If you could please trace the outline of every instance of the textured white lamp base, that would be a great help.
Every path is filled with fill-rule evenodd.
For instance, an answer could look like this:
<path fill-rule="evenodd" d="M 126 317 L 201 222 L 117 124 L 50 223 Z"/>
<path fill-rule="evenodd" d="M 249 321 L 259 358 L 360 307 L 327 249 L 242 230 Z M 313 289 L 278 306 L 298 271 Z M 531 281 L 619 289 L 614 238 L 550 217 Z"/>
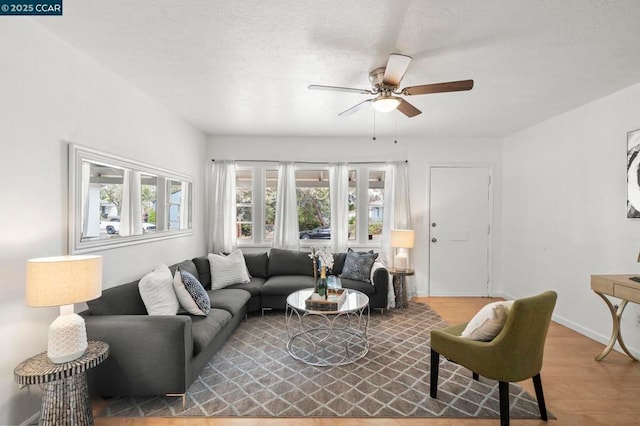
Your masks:
<path fill-rule="evenodd" d="M 73 305 L 60 306 L 60 315 L 52 323 L 49 328 L 47 357 L 54 363 L 60 364 L 74 360 L 82 356 L 87 348 L 87 339 L 84 319 L 73 312 Z"/>
<path fill-rule="evenodd" d="M 397 253 L 394 259 L 394 268 L 400 271 L 403 271 L 407 269 L 408 265 L 408 254 L 405 248 L 400 248 Z"/>

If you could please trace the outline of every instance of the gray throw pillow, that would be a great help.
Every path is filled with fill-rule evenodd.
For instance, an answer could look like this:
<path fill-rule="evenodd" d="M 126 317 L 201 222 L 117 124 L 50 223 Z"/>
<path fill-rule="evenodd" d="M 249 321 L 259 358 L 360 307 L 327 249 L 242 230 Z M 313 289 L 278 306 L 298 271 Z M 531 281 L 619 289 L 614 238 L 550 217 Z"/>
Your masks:
<path fill-rule="evenodd" d="M 368 253 L 349 251 L 347 254 L 341 276 L 342 278 L 368 282 L 370 282 L 370 276 L 372 267 L 378 255 L 377 253 Z"/>

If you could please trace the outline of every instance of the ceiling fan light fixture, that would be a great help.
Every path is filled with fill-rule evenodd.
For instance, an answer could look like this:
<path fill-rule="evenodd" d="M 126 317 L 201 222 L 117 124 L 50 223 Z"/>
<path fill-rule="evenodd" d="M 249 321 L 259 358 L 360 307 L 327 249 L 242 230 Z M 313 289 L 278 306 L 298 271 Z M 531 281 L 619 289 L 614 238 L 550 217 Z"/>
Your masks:
<path fill-rule="evenodd" d="M 382 112 L 384 113 L 392 111 L 396 109 L 401 103 L 401 99 L 397 97 L 393 96 L 389 96 L 383 97 L 378 98 L 373 101 L 374 107 L 378 112 Z"/>

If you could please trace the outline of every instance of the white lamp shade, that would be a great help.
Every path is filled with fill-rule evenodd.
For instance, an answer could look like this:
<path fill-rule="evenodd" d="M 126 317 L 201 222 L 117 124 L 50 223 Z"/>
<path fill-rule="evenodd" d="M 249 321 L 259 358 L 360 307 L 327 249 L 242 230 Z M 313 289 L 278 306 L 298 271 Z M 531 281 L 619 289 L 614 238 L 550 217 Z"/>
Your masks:
<path fill-rule="evenodd" d="M 390 239 L 391 243 L 391 247 L 396 248 L 414 248 L 415 234 L 414 230 L 398 229 L 392 229 Z"/>
<path fill-rule="evenodd" d="M 84 319 L 73 312 L 73 304 L 94 299 L 101 295 L 102 283 L 102 256 L 59 256 L 27 260 L 26 277 L 26 305 L 37 307 L 60 306 L 60 316 L 49 326 L 47 355 L 53 363 L 64 363 L 80 358 L 87 348 L 87 339 Z"/>
<path fill-rule="evenodd" d="M 27 261 L 26 276 L 26 302 L 27 306 L 42 307 L 67 305 L 95 299 L 101 295 L 102 285 L 102 256 L 63 256 L 31 259 Z"/>

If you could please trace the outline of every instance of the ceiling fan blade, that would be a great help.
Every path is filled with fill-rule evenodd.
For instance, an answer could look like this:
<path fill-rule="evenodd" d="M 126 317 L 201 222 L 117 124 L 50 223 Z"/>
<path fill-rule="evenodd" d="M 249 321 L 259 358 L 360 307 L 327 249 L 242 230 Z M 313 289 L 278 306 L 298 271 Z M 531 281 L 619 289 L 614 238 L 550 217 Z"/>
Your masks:
<path fill-rule="evenodd" d="M 359 103 L 352 107 L 338 114 L 338 116 L 344 116 L 349 115 L 360 110 L 365 107 L 372 102 L 372 99 L 369 99 Z"/>
<path fill-rule="evenodd" d="M 362 89 L 342 87 L 331 86 L 317 85 L 309 85 L 307 89 L 316 90 L 324 90 L 333 91 L 348 92 L 364 94 L 372 94 L 372 91 L 368 89 Z"/>
<path fill-rule="evenodd" d="M 410 63 L 412 58 L 410 56 L 394 53 L 389 56 L 389 57 L 383 78 L 383 84 L 397 87 L 402 79 Z"/>
<path fill-rule="evenodd" d="M 407 87 L 402 90 L 402 94 L 407 95 L 412 95 L 429 94 L 445 92 L 462 91 L 471 90 L 474 84 L 474 80 L 464 80 L 460 81 L 440 83 L 423 85 L 417 86 Z"/>
<path fill-rule="evenodd" d="M 397 109 L 408 117 L 413 117 L 417 115 L 421 114 L 421 111 L 405 100 L 403 99 L 402 98 L 400 103 L 397 107 Z"/>

